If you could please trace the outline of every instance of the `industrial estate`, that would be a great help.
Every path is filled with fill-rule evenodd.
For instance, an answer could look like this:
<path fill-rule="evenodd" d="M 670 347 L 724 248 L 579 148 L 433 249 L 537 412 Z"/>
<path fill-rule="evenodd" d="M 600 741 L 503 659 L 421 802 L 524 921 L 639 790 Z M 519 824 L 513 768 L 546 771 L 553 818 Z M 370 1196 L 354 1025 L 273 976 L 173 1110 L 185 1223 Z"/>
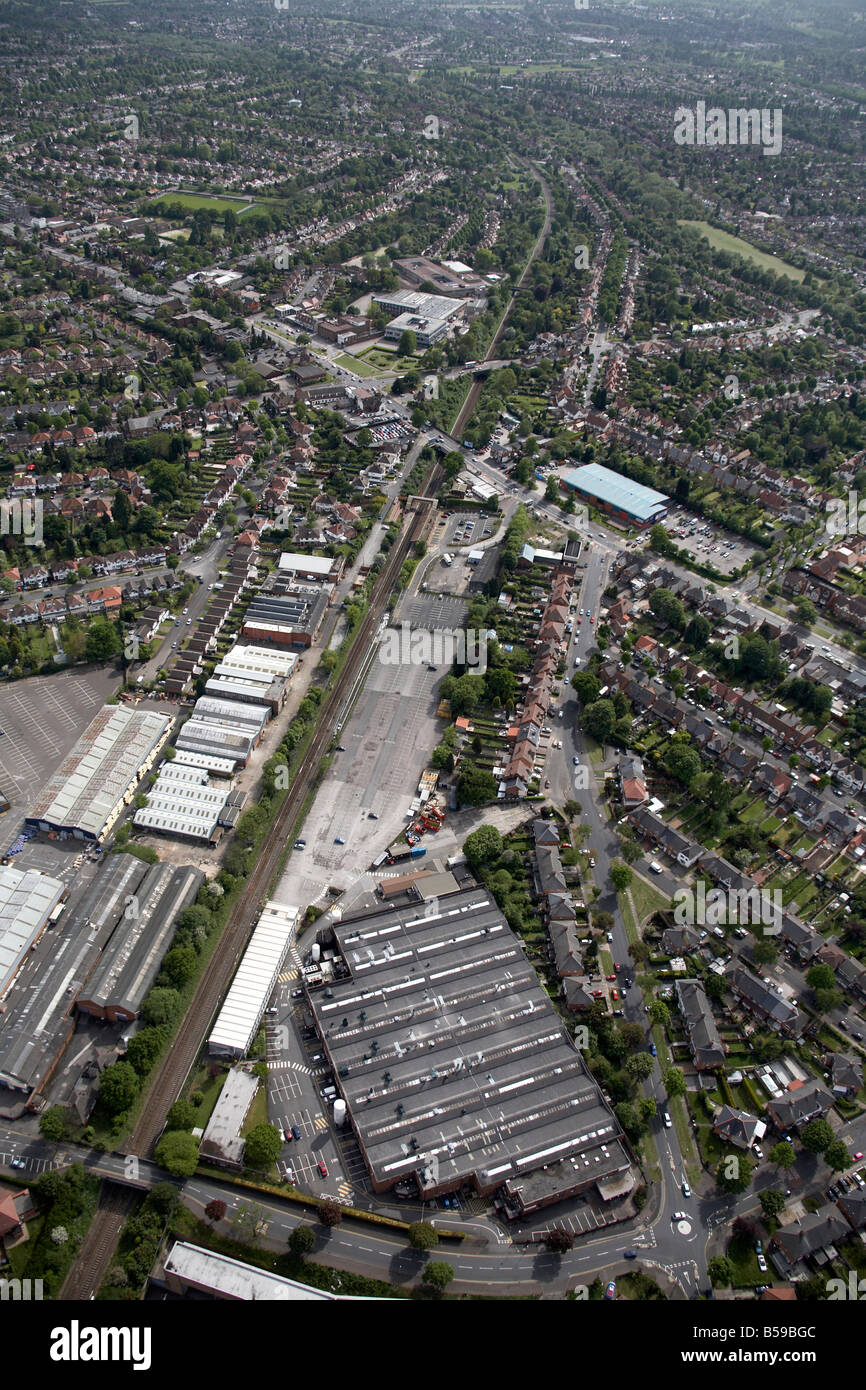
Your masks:
<path fill-rule="evenodd" d="M 4 1298 L 125 1303 L 144 1318 L 151 1302 L 545 1299 L 687 1306 L 690 1328 L 801 1320 L 856 1290 L 866 1259 L 866 651 L 866 299 L 862 17 L 851 8 L 725 4 L 420 6 L 358 0 L 339 10 L 254 4 L 29 7 L 11 0 L 0 15 L 0 545 L 0 1289 Z"/>

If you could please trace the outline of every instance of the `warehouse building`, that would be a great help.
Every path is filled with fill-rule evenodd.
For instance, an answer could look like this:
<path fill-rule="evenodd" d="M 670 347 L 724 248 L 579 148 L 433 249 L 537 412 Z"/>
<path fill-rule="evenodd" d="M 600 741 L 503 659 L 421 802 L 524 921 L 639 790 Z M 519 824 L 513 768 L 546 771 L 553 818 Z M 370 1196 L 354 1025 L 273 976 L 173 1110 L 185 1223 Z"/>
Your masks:
<path fill-rule="evenodd" d="M 163 1265 L 164 1285 L 175 1295 L 195 1294 L 218 1300 L 245 1301 L 337 1301 L 355 1297 L 321 1290 L 242 1262 L 217 1252 L 182 1241 L 175 1241 Z"/>
<path fill-rule="evenodd" d="M 277 983 L 279 974 L 294 938 L 297 915 L 297 908 L 269 901 L 265 905 L 208 1040 L 208 1050 L 214 1055 L 238 1060 L 246 1056 L 258 1030 L 267 1002 Z"/>
<path fill-rule="evenodd" d="M 243 637 L 251 641 L 280 647 L 309 648 L 316 639 L 329 604 L 330 591 L 316 588 L 304 589 L 297 588 L 281 594 L 262 592 L 251 601 L 244 618 Z"/>
<path fill-rule="evenodd" d="M 283 678 L 272 679 L 268 678 L 258 679 L 251 676 L 242 677 L 237 675 L 223 675 L 209 677 L 205 684 L 205 694 L 217 699 L 234 701 L 264 707 L 272 715 L 277 714 L 285 702 L 288 692 L 288 686 Z"/>
<path fill-rule="evenodd" d="M 619 1125 L 559 1019 L 520 943 L 487 890 L 473 887 L 403 907 L 382 909 L 344 921 L 332 929 L 333 948 L 307 977 L 310 1007 L 325 1051 L 343 1097 L 375 1190 L 381 1194 L 413 1180 L 425 1201 L 470 1185 L 483 1197 L 496 1195 L 507 1216 L 520 1216 L 594 1186 L 605 1201 L 626 1195 L 634 1184 Z"/>
<path fill-rule="evenodd" d="M 213 777 L 232 777 L 236 767 L 235 759 L 187 751 L 176 750 L 175 765 L 182 765 L 207 771 Z"/>
<path fill-rule="evenodd" d="M 26 820 L 44 831 L 55 830 L 82 839 L 102 841 L 108 836 L 124 809 L 132 800 L 141 779 L 156 761 L 174 723 L 171 718 L 157 713 L 133 711 L 124 706 L 105 706 L 95 717 L 47 783 Z"/>
<path fill-rule="evenodd" d="M 178 915 L 194 902 L 205 875 L 191 866 L 173 866 L 167 863 L 159 863 L 149 867 L 135 895 L 125 908 L 96 968 L 79 993 L 77 1004 L 79 1010 L 110 1022 L 131 1021 L 138 1017 L 141 1007 L 159 972 L 163 958 L 170 946 Z"/>
<path fill-rule="evenodd" d="M 240 766 L 246 765 L 256 743 L 252 735 L 238 727 L 230 729 L 223 725 L 191 717 L 183 726 L 177 740 L 178 758 L 183 758 L 187 753 L 231 762 L 232 774 Z"/>
<path fill-rule="evenodd" d="M 385 339 L 398 342 L 403 332 L 407 330 L 414 332 L 419 346 L 426 347 L 444 338 L 464 305 L 460 299 L 417 291 L 401 290 L 373 295 L 373 302 L 397 316 L 387 324 L 384 335 Z"/>
<path fill-rule="evenodd" d="M 72 890 L 64 913 L 50 933 L 51 951 L 46 953 L 38 974 L 24 983 L 14 980 L 3 1001 L 4 1008 L 0 1018 L 0 1085 L 34 1105 L 48 1083 L 75 1029 L 74 1006 L 79 990 L 92 971 L 101 953 L 144 877 L 147 866 L 129 854 L 115 854 L 102 864 L 96 879 L 83 890 Z"/>
<path fill-rule="evenodd" d="M 134 822 L 136 827 L 180 838 L 215 843 L 221 838 L 221 826 L 233 824 L 235 816 L 225 817 L 225 812 L 235 794 L 227 786 L 215 787 L 210 782 L 207 770 L 189 766 L 176 760 L 162 764 L 156 781 L 147 796 L 147 805 L 136 812 Z"/>
<path fill-rule="evenodd" d="M 193 709 L 192 718 L 232 728 L 238 727 L 252 734 L 257 745 L 270 718 L 270 711 L 262 706 L 246 704 L 230 699 L 222 699 L 205 695 L 198 699 Z"/>
<path fill-rule="evenodd" d="M 30 949 L 37 941 L 66 895 L 66 887 L 63 882 L 37 870 L 20 870 L 11 866 L 1 866 L 0 871 L 0 999 L 5 994 Z"/>
<path fill-rule="evenodd" d="M 561 485 L 576 495 L 626 526 L 645 527 L 663 520 L 670 504 L 670 498 L 664 494 L 642 485 L 599 464 L 589 464 L 576 469 L 565 471 L 561 476 Z"/>
<path fill-rule="evenodd" d="M 232 1068 L 226 1077 L 202 1138 L 199 1148 L 200 1156 L 219 1166 L 239 1171 L 243 1165 L 245 1141 L 241 1131 L 259 1086 L 259 1080 L 249 1072 L 239 1068 Z"/>
<path fill-rule="evenodd" d="M 345 562 L 343 558 L 292 552 L 282 552 L 279 557 L 279 569 L 280 573 L 294 579 L 336 584 L 340 578 Z"/>

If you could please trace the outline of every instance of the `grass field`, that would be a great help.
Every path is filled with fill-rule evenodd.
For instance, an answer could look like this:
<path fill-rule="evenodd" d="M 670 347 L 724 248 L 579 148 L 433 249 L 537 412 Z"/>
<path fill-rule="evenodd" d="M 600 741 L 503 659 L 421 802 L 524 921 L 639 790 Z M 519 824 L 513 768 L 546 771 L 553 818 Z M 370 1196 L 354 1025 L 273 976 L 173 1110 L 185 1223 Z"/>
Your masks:
<path fill-rule="evenodd" d="M 378 374 L 378 370 L 358 357 L 347 354 L 341 354 L 333 359 L 337 365 L 362 377 L 373 376 Z"/>
<path fill-rule="evenodd" d="M 786 276 L 801 283 L 805 277 L 805 272 L 772 255 L 761 251 L 747 242 L 719 229 L 704 221 L 679 220 L 678 225 L 695 230 L 716 249 L 738 255 L 762 269 L 781 276 Z"/>
<path fill-rule="evenodd" d="M 218 212 L 233 211 L 240 215 L 259 206 L 255 201 L 249 202 L 243 198 L 235 198 L 215 195 L 179 193 L 161 193 L 152 203 L 178 204 L 190 211 L 194 211 L 205 208 Z"/>

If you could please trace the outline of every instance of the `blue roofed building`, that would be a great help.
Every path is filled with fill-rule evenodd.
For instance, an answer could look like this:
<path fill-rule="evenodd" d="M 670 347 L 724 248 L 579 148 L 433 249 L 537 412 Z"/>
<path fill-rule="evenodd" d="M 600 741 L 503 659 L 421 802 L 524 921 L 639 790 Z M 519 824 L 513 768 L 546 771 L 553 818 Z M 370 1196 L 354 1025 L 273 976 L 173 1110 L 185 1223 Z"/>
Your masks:
<path fill-rule="evenodd" d="M 565 471 L 561 476 L 561 484 L 577 496 L 625 525 L 643 527 L 664 520 L 671 500 L 668 496 L 638 483 L 599 464 L 589 464 L 575 469 Z"/>

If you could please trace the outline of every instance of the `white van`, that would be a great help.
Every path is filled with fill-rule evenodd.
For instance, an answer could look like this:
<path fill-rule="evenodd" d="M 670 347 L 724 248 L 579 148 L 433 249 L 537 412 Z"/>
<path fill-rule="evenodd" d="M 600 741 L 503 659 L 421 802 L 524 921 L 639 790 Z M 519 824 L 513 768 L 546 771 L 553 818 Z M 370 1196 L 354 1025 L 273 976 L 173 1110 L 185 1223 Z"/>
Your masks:
<path fill-rule="evenodd" d="M 656 861 L 651 861 L 649 865 L 650 871 L 654 874 L 658 875 L 662 874 L 663 870 L 662 866 Z"/>

